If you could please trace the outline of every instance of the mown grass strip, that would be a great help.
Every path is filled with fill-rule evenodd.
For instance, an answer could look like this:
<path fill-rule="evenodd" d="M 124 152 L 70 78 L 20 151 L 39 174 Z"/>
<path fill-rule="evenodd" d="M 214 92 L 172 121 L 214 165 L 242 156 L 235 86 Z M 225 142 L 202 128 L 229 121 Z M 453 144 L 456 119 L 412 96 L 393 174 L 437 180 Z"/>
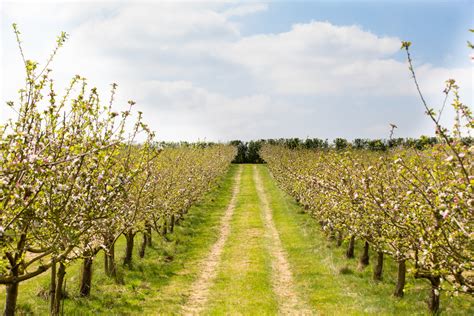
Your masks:
<path fill-rule="evenodd" d="M 223 252 L 222 260 L 215 284 L 211 289 L 209 299 L 209 306 L 205 313 L 218 315 L 227 314 L 262 315 L 277 314 L 278 306 L 275 295 L 272 290 L 271 277 L 271 263 L 267 248 L 265 236 L 265 230 L 261 213 L 260 204 L 253 179 L 253 165 L 244 165 L 241 189 L 231 226 L 232 230 Z"/>

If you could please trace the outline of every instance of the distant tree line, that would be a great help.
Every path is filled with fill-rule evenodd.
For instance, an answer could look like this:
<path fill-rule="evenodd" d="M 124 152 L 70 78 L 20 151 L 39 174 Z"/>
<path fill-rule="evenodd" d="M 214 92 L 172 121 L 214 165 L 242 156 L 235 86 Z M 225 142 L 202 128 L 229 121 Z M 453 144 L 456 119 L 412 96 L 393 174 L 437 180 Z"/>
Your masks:
<path fill-rule="evenodd" d="M 262 140 L 245 142 L 238 140 L 234 140 L 229 143 L 237 148 L 237 153 L 232 163 L 264 163 L 263 159 L 260 157 L 259 152 L 261 147 L 267 140 Z"/>
<path fill-rule="evenodd" d="M 438 143 L 439 139 L 435 137 L 422 136 L 418 138 L 402 138 L 380 139 L 369 139 L 357 138 L 352 141 L 342 138 L 336 138 L 330 143 L 328 139 L 312 138 L 302 139 L 296 138 L 264 139 L 246 142 L 239 140 L 234 140 L 229 143 L 237 148 L 237 154 L 232 163 L 264 163 L 263 159 L 259 156 L 259 150 L 263 144 L 280 145 L 284 146 L 290 149 L 332 149 L 341 150 L 350 148 L 360 150 L 381 151 L 385 151 L 391 148 L 399 147 L 408 148 L 413 148 L 421 150 L 432 146 Z M 462 138 L 463 143 L 468 144 L 474 144 L 474 139 L 471 137 Z"/>

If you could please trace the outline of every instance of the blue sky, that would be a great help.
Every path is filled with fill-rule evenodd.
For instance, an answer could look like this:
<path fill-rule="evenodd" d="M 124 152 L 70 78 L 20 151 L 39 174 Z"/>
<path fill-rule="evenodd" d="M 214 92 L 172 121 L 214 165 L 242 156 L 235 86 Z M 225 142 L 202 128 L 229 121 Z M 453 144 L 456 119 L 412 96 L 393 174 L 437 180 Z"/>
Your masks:
<path fill-rule="evenodd" d="M 467 30 L 473 27 L 474 15 L 474 1 L 468 0 L 422 0 L 356 1 L 352 0 L 338 1 L 279 1 L 271 4 L 268 11 L 245 18 L 243 33 L 250 34 L 272 32 L 283 32 L 296 23 L 308 22 L 312 20 L 328 21 L 332 23 L 341 25 L 354 24 L 362 26 L 366 30 L 382 35 L 393 36 L 412 41 L 416 44 L 413 49 L 419 59 L 432 63 L 445 66 L 467 65 L 470 61 L 465 58 L 468 52 L 465 44 L 470 35 Z"/>
<path fill-rule="evenodd" d="M 403 53 L 399 49 L 401 40 L 413 41 L 412 50 L 421 85 L 430 104 L 437 109 L 441 101 L 445 80 L 453 77 L 460 82 L 462 100 L 471 105 L 473 98 L 473 71 L 465 41 L 473 37 L 467 30 L 474 27 L 473 1 L 340 1 L 253 2 L 223 1 L 218 2 L 108 1 L 99 2 L 49 1 L 40 2 L 0 1 L 1 50 L 0 101 L 15 100 L 16 92 L 22 83 L 21 61 L 10 25 L 15 21 L 22 31 L 24 46 L 28 58 L 44 61 L 53 47 L 55 36 L 61 31 L 69 32 L 70 38 L 52 66 L 59 92 L 74 74 L 82 74 L 106 96 L 111 82 L 119 83 L 116 106 L 119 110 L 130 99 L 136 100 L 148 123 L 161 140 L 221 140 L 290 137 L 349 138 L 374 138 L 387 137 L 390 123 L 398 124 L 397 136 L 412 137 L 433 133 L 433 127 L 424 114 L 409 74 Z M 444 122 L 449 128 L 452 112 L 446 112 Z M 0 107 L 1 118 L 11 115 L 5 107 Z"/>

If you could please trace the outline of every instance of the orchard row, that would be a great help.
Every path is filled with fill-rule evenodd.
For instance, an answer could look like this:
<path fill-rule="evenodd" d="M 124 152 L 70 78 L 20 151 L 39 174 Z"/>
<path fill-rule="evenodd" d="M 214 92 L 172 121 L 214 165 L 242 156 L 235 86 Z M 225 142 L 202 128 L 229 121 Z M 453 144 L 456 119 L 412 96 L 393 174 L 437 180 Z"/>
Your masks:
<path fill-rule="evenodd" d="M 422 151 L 402 149 L 382 153 L 364 150 L 318 150 L 293 150 L 279 146 L 265 145 L 261 151 L 261 155 L 267 163 L 273 175 L 282 187 L 290 194 L 320 223 L 327 234 L 341 245 L 343 240 L 347 240 L 348 248 L 346 254 L 348 258 L 354 257 L 354 243 L 357 238 L 365 243 L 360 262 L 363 267 L 369 263 L 369 246 L 378 254 L 373 276 L 375 280 L 382 280 L 384 255 L 388 255 L 398 263 L 398 281 L 393 295 L 403 297 L 407 268 L 417 278 L 425 278 L 431 282 L 430 309 L 435 313 L 439 308 L 440 291 L 448 291 L 452 294 L 473 294 L 474 286 L 473 212 L 474 206 L 474 146 L 468 147 L 461 144 L 453 144 L 455 152 L 445 145 L 441 144 Z"/>
<path fill-rule="evenodd" d="M 24 59 L 26 74 L 25 87 L 20 90 L 19 102 L 7 103 L 16 116 L 0 127 L 0 284 L 6 285 L 5 315 L 14 315 L 20 283 L 49 271 L 51 275 L 50 299 L 52 315 L 58 315 L 60 308 L 65 271 L 72 262 L 80 259 L 83 263 L 80 288 L 81 296 L 88 296 L 91 290 L 92 266 L 95 256 L 102 250 L 105 254 L 107 275 L 116 277 L 114 244 L 123 234 L 127 241 L 124 265 L 131 265 L 135 235 L 142 233 L 145 241 L 140 250 L 141 257 L 151 240 L 152 229 L 164 235 L 173 228 L 175 222 L 181 219 L 193 203 L 197 201 L 227 169 L 235 154 L 234 147 L 221 145 L 190 145 L 164 149 L 153 142 L 154 135 L 142 121 L 142 113 L 132 114 L 134 102 L 130 101 L 126 109 L 116 113 L 113 105 L 116 85 L 112 86 L 111 97 L 104 104 L 95 88 L 88 89 L 86 80 L 76 75 L 62 97 L 58 98 L 47 66 L 56 52 L 56 48 L 44 69 L 39 69 L 37 63 Z M 58 49 L 64 42 L 67 35 L 63 34 L 58 38 Z"/>

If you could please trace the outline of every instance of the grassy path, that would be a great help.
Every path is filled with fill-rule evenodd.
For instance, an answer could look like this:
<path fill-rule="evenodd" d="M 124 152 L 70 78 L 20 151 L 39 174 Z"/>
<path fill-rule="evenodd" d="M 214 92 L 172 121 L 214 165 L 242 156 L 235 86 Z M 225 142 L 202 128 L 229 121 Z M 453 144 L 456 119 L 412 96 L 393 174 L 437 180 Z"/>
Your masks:
<path fill-rule="evenodd" d="M 422 281 L 408 278 L 405 299 L 397 299 L 391 296 L 395 284 L 396 266 L 391 260 L 386 259 L 385 272 L 386 281 L 374 282 L 371 277 L 372 271 L 371 265 L 362 271 L 357 268 L 357 260 L 347 260 L 344 256 L 344 246 L 338 247 L 326 240 L 316 221 L 302 211 L 293 199 L 279 189 L 265 165 L 244 165 L 240 193 L 231 226 L 231 233 L 225 245 L 221 261 L 218 265 L 218 275 L 209 291 L 208 303 L 201 314 L 222 315 L 273 315 L 277 314 L 288 315 L 318 314 L 329 315 L 428 315 L 425 300 L 428 293 L 428 286 Z M 448 315 L 472 315 L 474 310 L 473 300 L 464 297 L 451 299 L 444 297 L 441 310 Z M 361 245 L 358 244 L 356 250 L 361 254 Z"/>
<path fill-rule="evenodd" d="M 80 263 L 68 265 L 66 278 L 68 297 L 64 302 L 64 315 L 169 315 L 192 314 L 215 315 L 304 315 L 308 314 L 335 315 L 428 315 L 425 300 L 428 293 L 428 283 L 408 277 L 405 298 L 397 300 L 391 296 L 395 284 L 396 266 L 390 259 L 386 260 L 383 283 L 371 281 L 372 266 L 360 271 L 357 266 L 357 259 L 349 260 L 344 258 L 344 245 L 338 248 L 323 235 L 315 219 L 304 213 L 294 200 L 279 189 L 265 165 L 233 165 L 225 177 L 198 205 L 194 206 L 166 240 L 154 235 L 154 248 L 148 249 L 144 260 L 135 255 L 133 269 L 118 268 L 123 284 L 117 284 L 103 274 L 103 259 L 101 254 L 95 259 L 92 292 L 91 298 L 80 298 L 77 291 Z M 19 315 L 47 315 L 48 302 L 45 296 L 50 276 L 45 274 L 20 285 Z M 441 303 L 443 315 L 474 315 L 474 299 L 463 297 L 450 299 L 443 295 Z M 124 254 L 124 239 L 119 239 L 116 248 L 116 255 L 119 260 Z M 0 291 L 0 307 L 3 307 L 4 293 Z M 356 255 L 361 253 L 361 245 L 357 244 Z"/>
<path fill-rule="evenodd" d="M 286 315 L 289 314 L 307 315 L 311 314 L 311 310 L 309 310 L 301 300 L 295 288 L 291 269 L 287 259 L 286 251 L 283 249 L 279 234 L 274 223 L 273 216 L 273 212 L 269 204 L 268 197 L 257 166 L 253 166 L 254 180 L 258 196 L 261 203 L 261 207 L 265 224 L 268 243 L 268 251 L 271 257 L 272 265 L 272 277 L 273 289 L 278 298 L 279 312 Z"/>
<path fill-rule="evenodd" d="M 236 201 L 240 191 L 240 187 L 242 167 L 240 166 L 234 182 L 232 197 L 227 208 L 225 213 L 222 218 L 220 228 L 218 240 L 213 245 L 207 258 L 202 262 L 200 275 L 191 288 L 191 294 L 186 304 L 183 309 L 186 314 L 195 314 L 200 312 L 207 302 L 209 289 L 215 278 L 217 273 L 216 269 L 220 261 L 224 245 L 230 233 L 230 221 L 234 212 Z"/>
<path fill-rule="evenodd" d="M 265 234 L 265 227 L 260 207 L 260 203 L 253 178 L 253 168 L 249 165 L 244 165 L 241 186 L 241 192 L 238 198 L 234 216 L 231 222 L 232 231 L 225 246 L 217 277 L 214 284 L 210 290 L 209 303 L 205 313 L 217 315 L 226 314 L 262 315 L 276 314 L 278 310 L 277 298 L 272 289 L 271 274 L 271 261 L 268 255 Z"/>

